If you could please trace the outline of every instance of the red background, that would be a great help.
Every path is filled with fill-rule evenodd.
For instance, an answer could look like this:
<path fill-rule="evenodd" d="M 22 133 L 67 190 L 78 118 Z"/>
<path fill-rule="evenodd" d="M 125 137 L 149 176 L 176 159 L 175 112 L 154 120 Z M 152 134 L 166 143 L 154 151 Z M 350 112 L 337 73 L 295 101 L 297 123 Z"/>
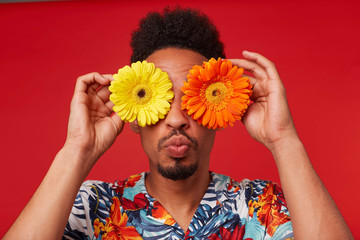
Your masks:
<path fill-rule="evenodd" d="M 7 4 L 0 4 L 0 44 L 1 116 L 0 120 L 1 132 L 0 139 L 1 161 L 0 236 L 4 234 L 29 200 L 44 176 L 55 155 L 65 141 L 70 99 L 77 76 L 95 71 L 102 73 L 115 73 L 119 67 L 129 63 L 130 53 L 129 41 L 131 32 L 136 28 L 139 19 L 151 10 L 158 10 L 167 4 L 174 5 L 174 2 L 150 1 L 93 1 L 89 2 L 62 2 Z M 198 7 L 211 18 L 220 31 L 228 58 L 239 58 L 243 49 L 261 53 L 275 62 L 287 90 L 288 98 L 294 120 L 300 136 L 306 147 L 315 168 L 340 208 L 355 237 L 360 237 L 358 200 L 360 196 L 357 188 L 360 154 L 360 113 L 359 108 L 360 88 L 360 38 L 359 34 L 360 18 L 360 1 L 345 1 L 340 3 L 328 1 L 199 1 L 195 3 L 188 1 L 176 2 L 183 6 Z M 249 137 L 242 124 L 238 123 L 234 128 L 228 128 L 218 133 L 212 157 L 211 170 L 229 175 L 236 179 L 249 178 L 268 179 L 279 182 L 276 166 L 269 151 Z M 122 134 L 94 168 L 88 178 L 113 181 L 148 169 L 148 164 L 137 136 L 126 126 Z"/>

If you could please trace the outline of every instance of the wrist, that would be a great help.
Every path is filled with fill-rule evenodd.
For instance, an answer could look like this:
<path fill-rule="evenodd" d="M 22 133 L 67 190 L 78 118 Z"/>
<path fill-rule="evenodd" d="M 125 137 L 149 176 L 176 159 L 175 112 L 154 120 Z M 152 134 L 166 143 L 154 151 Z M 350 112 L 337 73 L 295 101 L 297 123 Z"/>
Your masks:
<path fill-rule="evenodd" d="M 78 175 L 85 179 L 95 164 L 97 160 L 97 158 L 93 157 L 91 153 L 86 149 L 74 144 L 65 143 L 63 147 L 58 153 L 56 157 L 56 159 L 58 159 L 69 168 L 77 172 Z"/>
<path fill-rule="evenodd" d="M 280 158 L 283 154 L 285 152 L 297 151 L 298 150 L 304 148 L 302 143 L 300 139 L 297 134 L 291 134 L 286 137 L 279 139 L 278 140 L 273 142 L 267 146 L 268 148 L 271 152 L 275 159 L 276 160 Z"/>

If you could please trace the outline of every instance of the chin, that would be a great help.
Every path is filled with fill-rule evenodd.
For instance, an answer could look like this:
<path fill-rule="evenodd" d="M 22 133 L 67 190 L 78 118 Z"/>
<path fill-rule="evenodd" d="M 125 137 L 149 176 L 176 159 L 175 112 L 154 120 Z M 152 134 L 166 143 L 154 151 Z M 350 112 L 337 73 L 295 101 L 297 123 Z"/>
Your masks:
<path fill-rule="evenodd" d="M 157 169 L 160 174 L 164 177 L 174 181 L 180 180 L 184 180 L 190 177 L 195 173 L 198 168 L 198 164 L 196 163 L 188 165 L 183 164 L 180 159 L 174 159 L 175 161 L 174 165 L 170 166 L 163 166 L 160 164 L 157 165 Z"/>

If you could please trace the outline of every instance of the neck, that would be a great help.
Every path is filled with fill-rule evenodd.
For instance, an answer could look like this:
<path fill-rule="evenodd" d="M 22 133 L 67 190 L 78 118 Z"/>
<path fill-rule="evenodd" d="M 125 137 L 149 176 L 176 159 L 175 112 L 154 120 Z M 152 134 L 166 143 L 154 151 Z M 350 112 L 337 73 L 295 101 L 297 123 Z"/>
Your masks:
<path fill-rule="evenodd" d="M 156 170 L 152 171 L 150 169 L 150 174 L 146 178 L 146 187 L 149 194 L 154 198 L 161 203 L 161 204 L 182 228 L 185 232 L 187 230 L 192 218 L 198 207 L 210 183 L 210 174 L 207 168 L 200 168 L 190 177 L 184 180 L 178 180 L 176 181 L 168 179 L 160 175 Z"/>

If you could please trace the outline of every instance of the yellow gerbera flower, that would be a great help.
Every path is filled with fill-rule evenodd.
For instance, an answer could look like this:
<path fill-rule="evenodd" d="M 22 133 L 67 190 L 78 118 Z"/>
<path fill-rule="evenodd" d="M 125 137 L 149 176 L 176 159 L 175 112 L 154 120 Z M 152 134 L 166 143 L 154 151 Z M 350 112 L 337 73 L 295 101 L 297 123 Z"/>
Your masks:
<path fill-rule="evenodd" d="M 244 69 L 233 66 L 230 60 L 225 60 L 220 58 L 216 61 L 213 57 L 209 62 L 204 62 L 202 66 L 197 65 L 192 68 L 187 76 L 188 81 L 184 83 L 182 90 L 185 95 L 182 98 L 182 110 L 186 109 L 187 113 L 200 124 L 209 128 L 224 128 L 230 125 L 231 127 L 236 120 L 240 120 L 248 107 L 252 90 L 249 78 L 243 76 Z"/>
<path fill-rule="evenodd" d="M 172 84 L 166 72 L 164 72 L 160 69 L 155 67 L 153 63 L 143 62 L 139 61 L 131 64 L 131 67 L 126 66 L 118 70 L 118 73 L 113 75 L 114 79 L 111 83 L 109 89 L 111 92 L 110 99 L 114 104 L 113 110 L 118 113 L 122 120 L 127 122 L 131 122 L 137 119 L 139 126 L 151 125 L 164 118 L 167 113 L 170 109 L 170 104 L 174 96 L 172 90 Z"/>

